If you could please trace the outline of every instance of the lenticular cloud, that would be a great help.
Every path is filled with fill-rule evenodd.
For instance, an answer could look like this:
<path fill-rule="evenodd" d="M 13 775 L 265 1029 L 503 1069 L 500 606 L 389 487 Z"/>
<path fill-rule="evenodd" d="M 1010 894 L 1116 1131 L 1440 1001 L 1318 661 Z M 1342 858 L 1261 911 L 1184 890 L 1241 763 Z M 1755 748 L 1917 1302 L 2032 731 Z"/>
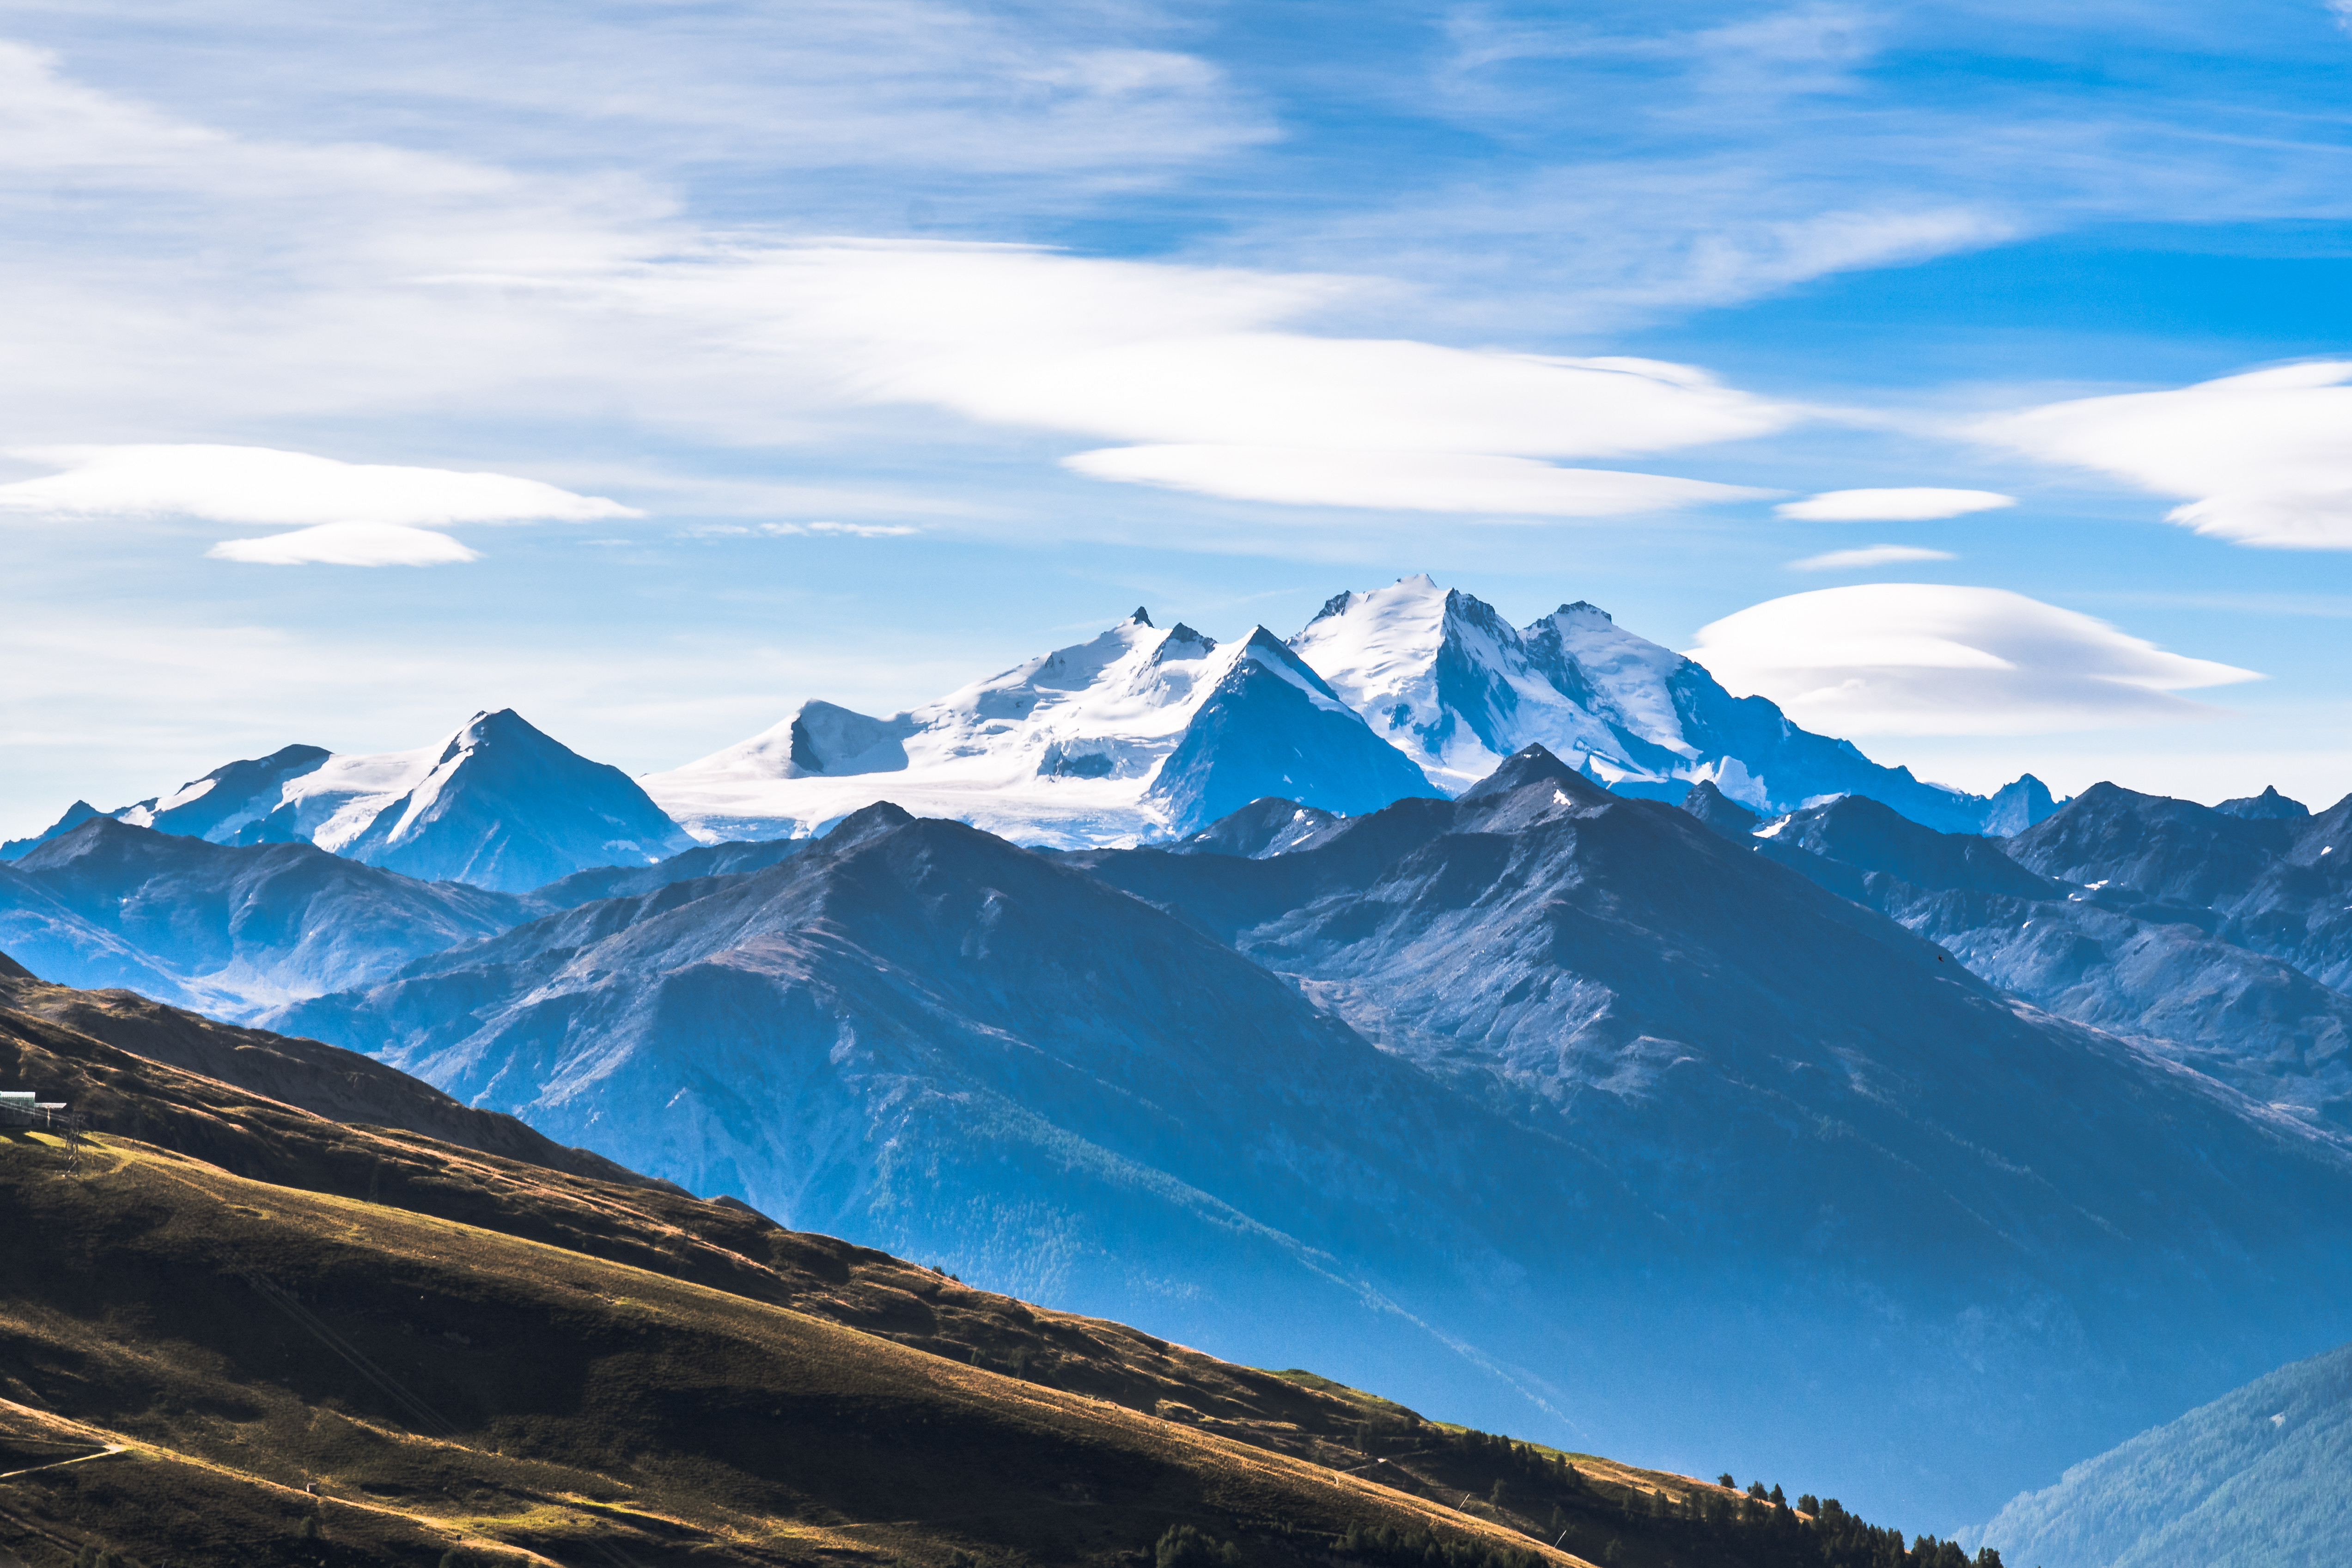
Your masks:
<path fill-rule="evenodd" d="M 2210 716 L 2213 710 L 2171 693 L 2263 678 L 2256 672 L 2171 653 L 2092 617 L 2000 589 L 1881 583 L 1811 592 L 1763 603 L 1702 627 L 1689 655 L 1737 695 L 1767 695 L 1806 728 L 1839 734 L 1990 735 L 2032 733 Z"/>
<path fill-rule="evenodd" d="M 449 564 L 478 560 L 478 553 L 446 533 L 382 522 L 343 521 L 256 538 L 224 541 L 206 552 L 211 557 L 262 565 L 330 564 L 364 566 Z"/>
<path fill-rule="evenodd" d="M 10 456 L 60 467 L 59 474 L 0 486 L 0 512 L 71 518 L 184 516 L 216 522 L 266 525 L 310 524 L 289 533 L 223 542 L 208 552 L 216 558 L 267 564 L 427 565 L 478 560 L 477 552 L 427 525 L 593 520 L 643 515 L 614 501 L 509 475 L 398 466 L 350 464 L 305 453 L 204 444 L 17 448 Z"/>
<path fill-rule="evenodd" d="M 2185 498 L 2166 518 L 2204 534 L 2273 548 L 2352 549 L 2352 362 L 2320 362 L 2284 366 L 2165 391 L 2084 399 L 2049 405 L 1982 423 L 1975 428 L 1982 437 L 2050 461 L 2100 470 L 2157 494 Z"/>

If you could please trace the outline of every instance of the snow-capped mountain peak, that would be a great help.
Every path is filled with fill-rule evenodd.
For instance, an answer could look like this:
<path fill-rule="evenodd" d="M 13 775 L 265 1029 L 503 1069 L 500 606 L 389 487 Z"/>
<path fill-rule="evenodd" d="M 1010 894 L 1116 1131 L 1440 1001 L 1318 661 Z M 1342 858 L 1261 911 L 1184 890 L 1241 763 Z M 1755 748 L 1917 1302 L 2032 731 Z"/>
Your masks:
<path fill-rule="evenodd" d="M 1206 762 L 1186 768 L 1186 789 L 1155 788 L 1155 781 L 1214 694 L 1224 693 L 1214 728 L 1231 745 L 1263 750 L 1267 726 L 1240 721 L 1229 709 L 1278 700 L 1234 674 L 1244 667 L 1263 671 L 1298 695 L 1302 708 L 1345 724 L 1346 731 L 1322 731 L 1318 748 L 1351 752 L 1363 723 L 1340 695 L 1263 626 L 1223 644 L 1181 623 L 1160 629 L 1141 609 L 1093 638 L 1038 656 L 931 702 L 884 719 L 811 701 L 767 732 L 643 783 L 670 813 L 704 838 L 812 834 L 874 799 L 889 798 L 923 815 L 958 817 L 1025 842 L 1073 847 L 1139 840 L 1192 827 L 1202 801 L 1223 802 L 1230 780 L 1246 775 L 1314 793 L 1318 763 L 1299 758 L 1290 769 L 1223 771 L 1213 787 L 1202 784 Z M 1340 791 L 1361 810 L 1369 795 L 1354 782 Z M 1420 786 L 1417 775 L 1399 770 L 1400 794 Z"/>
<path fill-rule="evenodd" d="M 478 712 L 440 741 L 422 748 L 379 753 L 334 754 L 314 746 L 289 746 L 268 757 L 235 762 L 162 795 L 106 814 L 132 826 L 225 844 L 299 842 L 426 880 L 457 880 L 505 891 L 521 891 L 592 867 L 648 863 L 690 847 L 692 841 L 620 770 L 580 757 L 509 710 Z"/>
<path fill-rule="evenodd" d="M 2051 809 L 2046 792 L 2014 785 L 1990 800 L 1920 782 L 1905 769 L 1876 765 L 1848 742 L 1802 731 L 1763 698 L 1735 699 L 1692 659 L 1620 627 L 1608 613 L 1584 601 L 1568 604 L 1524 628 L 1513 628 L 1490 605 L 1417 574 L 1378 591 L 1337 595 L 1289 645 L 1341 698 L 1449 793 L 1459 795 L 1527 744 L 1540 744 L 1589 776 L 1620 793 L 1678 802 L 1696 783 L 1712 783 L 1724 795 L 1760 813 L 1782 813 L 1843 794 L 1866 794 L 1927 826 L 1946 831 L 2016 830 Z"/>
<path fill-rule="evenodd" d="M 1289 645 L 1342 699 L 1451 794 L 1466 789 L 1529 742 L 1539 742 L 1578 763 L 1595 754 L 1612 765 L 1624 756 L 1629 738 L 1578 698 L 1591 698 L 1593 689 L 1562 649 L 1569 642 L 1597 643 L 1588 618 L 1615 630 L 1605 616 L 1584 605 L 1564 607 L 1536 649 L 1486 603 L 1416 574 L 1384 589 L 1335 596 Z"/>

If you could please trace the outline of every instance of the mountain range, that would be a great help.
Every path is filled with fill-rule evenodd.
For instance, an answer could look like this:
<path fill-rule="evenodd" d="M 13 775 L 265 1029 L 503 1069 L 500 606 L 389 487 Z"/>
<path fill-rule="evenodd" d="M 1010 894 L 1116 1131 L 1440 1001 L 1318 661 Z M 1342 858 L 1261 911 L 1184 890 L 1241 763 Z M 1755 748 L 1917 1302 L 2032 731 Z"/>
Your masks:
<path fill-rule="evenodd" d="M 2352 1152 L 2324 1121 L 2292 1115 L 2168 1056 L 2008 997 L 1938 945 L 1674 807 L 1610 793 L 1537 747 L 1454 800 L 1418 797 L 1357 817 L 1264 800 L 1168 848 L 1036 853 L 966 826 L 874 805 L 773 866 L 581 905 L 266 1016 L 268 1026 L 337 1041 L 638 1168 L 1074 1309 L 1124 1318 L 1249 1359 L 1300 1343 L 1338 1373 L 1477 1419 L 1649 1454 L 1685 1469 L 1765 1454 L 1926 1520 L 1985 1518 L 2022 1483 L 2331 1337 L 2352 1265 Z"/>
<path fill-rule="evenodd" d="M 1984 979 L 2067 1017 L 2107 1030 L 2234 1086 L 2273 1109 L 2342 1133 L 2352 1132 L 2352 996 L 2340 988 L 2352 969 L 2352 798 L 2316 816 L 2273 793 L 2210 808 L 2098 784 L 2032 829 L 2004 840 L 1933 832 L 1864 797 L 1845 797 L 1764 823 L 1702 784 L 1687 806 L 1715 829 L 1940 943 Z"/>
<path fill-rule="evenodd" d="M 1735 699 L 1694 661 L 1619 628 L 1606 613 L 1580 601 L 1517 630 L 1485 603 L 1418 574 L 1372 593 L 1340 593 L 1286 643 L 1262 626 L 1223 647 L 1186 626 L 1157 630 L 1144 611 L 1090 642 L 1041 657 L 925 706 L 883 719 L 811 700 L 763 734 L 643 783 L 666 810 L 700 837 L 799 837 L 884 797 L 922 815 L 957 817 L 1024 843 L 1068 848 L 1151 841 L 1194 833 L 1252 798 L 1271 795 L 1349 816 L 1416 794 L 1456 795 L 1523 745 L 1539 743 L 1619 793 L 1674 801 L 1702 780 L 1762 811 L 1785 811 L 1835 794 L 1864 793 L 1937 828 L 2011 834 L 2046 816 L 2053 801 L 2030 774 L 1990 797 L 1972 796 L 1872 763 L 1850 743 L 1803 731 L 1764 698 Z M 1382 740 L 1410 768 L 1364 742 Z"/>
<path fill-rule="evenodd" d="M 887 721 L 815 702 L 705 768 L 630 782 L 501 711 L 415 752 L 351 758 L 293 746 L 116 812 L 76 811 L 0 865 L 0 942 L 50 981 L 112 987 L 353 1050 L 430 1083 L 465 1114 L 520 1117 L 545 1141 L 1036 1298 L 1256 1360 L 1305 1359 L 1431 1409 L 1689 1469 L 1788 1468 L 1922 1523 L 1980 1520 L 2069 1464 L 2345 1335 L 2338 1302 L 2352 1282 L 2351 801 L 2317 815 L 2273 793 L 2208 808 L 2101 784 L 2061 805 L 2031 780 L 1969 798 L 1875 765 L 1578 604 L 1516 630 L 1476 600 L 1411 580 L 1336 598 L 1297 637 L 1217 641 L 1137 615 L 1101 637 Z M 314 1058 L 255 1045 L 296 1086 Z"/>
<path fill-rule="evenodd" d="M 1516 631 L 1490 605 L 1416 575 L 1373 593 L 1341 593 L 1286 643 L 1262 626 L 1223 644 L 1186 626 L 1156 628 L 1144 609 L 1090 641 L 1045 654 L 925 706 L 883 719 L 810 700 L 766 731 L 687 765 L 635 781 L 569 751 L 509 710 L 478 713 L 440 742 L 408 752 L 341 755 L 305 744 L 226 764 L 175 789 L 106 813 L 78 800 L 45 832 L 0 845 L 0 861 L 15 858 L 97 816 L 224 845 L 299 842 L 409 876 L 520 893 L 583 869 L 647 865 L 701 843 L 806 837 L 880 798 L 1034 845 L 1069 848 L 1162 841 L 1196 833 L 1256 798 L 1277 796 L 1342 815 L 1358 816 L 1414 795 L 1456 795 L 1523 744 L 1542 744 L 1618 793 L 1675 801 L 1699 781 L 1768 814 L 1859 792 L 1938 829 L 2011 834 L 2047 816 L 2054 802 L 2031 774 L 1989 797 L 1971 796 L 1872 763 L 1850 743 L 1800 730 L 1764 698 L 1735 699 L 1692 660 L 1622 630 L 1604 612 L 1580 601 Z"/>

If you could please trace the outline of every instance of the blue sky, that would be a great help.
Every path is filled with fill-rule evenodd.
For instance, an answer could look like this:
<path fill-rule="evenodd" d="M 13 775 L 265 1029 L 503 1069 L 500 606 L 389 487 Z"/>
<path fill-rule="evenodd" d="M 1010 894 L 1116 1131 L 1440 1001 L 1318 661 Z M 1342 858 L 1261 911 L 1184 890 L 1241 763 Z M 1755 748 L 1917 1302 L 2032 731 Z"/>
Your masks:
<path fill-rule="evenodd" d="M 78 795 L 108 808 L 296 740 L 357 751 L 419 745 L 480 707 L 513 706 L 577 749 L 637 772 L 672 766 L 761 729 L 806 695 L 887 712 L 1091 630 L 1139 603 L 1218 635 L 1297 628 L 1330 593 L 1425 570 L 1524 619 L 1581 597 L 1885 759 L 1979 788 L 2031 767 L 2064 792 L 2101 778 L 2209 800 L 2275 784 L 2319 805 L 2352 790 L 2343 681 L 2352 594 L 2352 16 L 2325 3 L 1717 6 L 947 5 L 354 5 L 0 4 L 0 528 L 10 594 L 0 626 L 0 832 L 37 828 Z M 1926 518 L 1918 497 L 1849 503 L 1857 521 L 1781 513 L 1824 491 L 1980 490 L 2014 503 Z"/>

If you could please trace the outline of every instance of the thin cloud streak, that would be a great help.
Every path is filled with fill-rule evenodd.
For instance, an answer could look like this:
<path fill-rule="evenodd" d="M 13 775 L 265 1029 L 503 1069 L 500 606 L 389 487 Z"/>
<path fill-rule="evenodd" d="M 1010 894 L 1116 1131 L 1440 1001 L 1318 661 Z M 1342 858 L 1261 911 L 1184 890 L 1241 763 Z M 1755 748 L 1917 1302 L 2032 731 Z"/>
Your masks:
<path fill-rule="evenodd" d="M 1776 506 L 1775 515 L 1790 520 L 1841 521 L 1903 521 L 1937 520 L 2015 506 L 2014 498 L 2003 493 L 1981 490 L 1912 487 L 1829 491 Z"/>

